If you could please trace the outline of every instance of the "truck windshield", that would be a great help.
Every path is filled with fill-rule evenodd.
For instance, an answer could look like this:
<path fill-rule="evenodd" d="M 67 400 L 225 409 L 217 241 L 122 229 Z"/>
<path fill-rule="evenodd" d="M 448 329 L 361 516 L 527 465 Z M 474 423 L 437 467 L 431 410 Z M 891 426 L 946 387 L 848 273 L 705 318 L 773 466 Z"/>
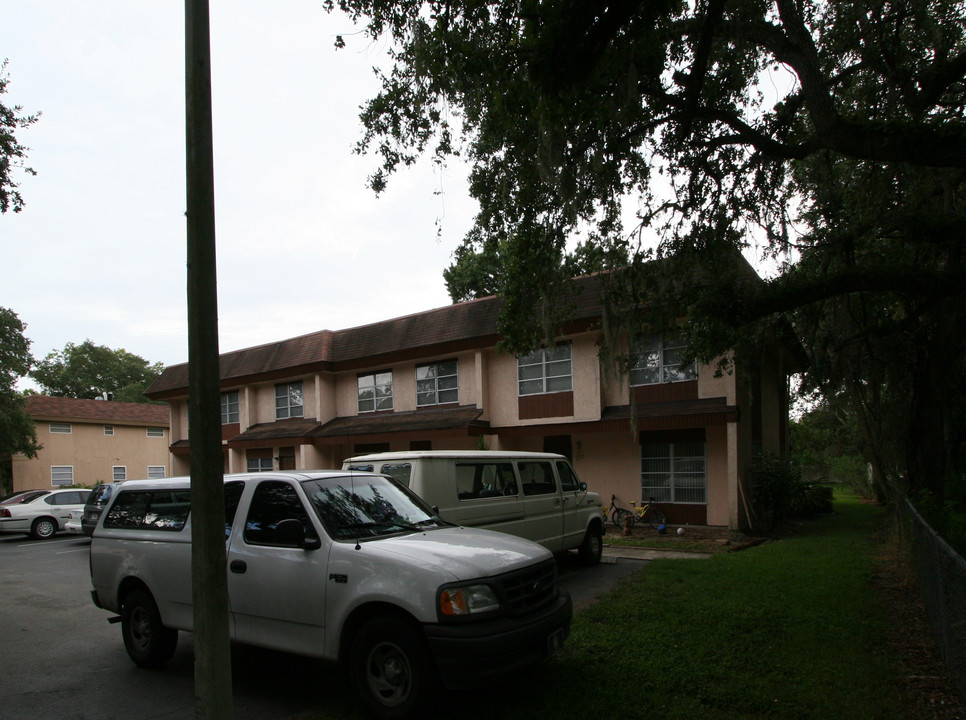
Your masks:
<path fill-rule="evenodd" d="M 314 509 L 330 536 L 337 540 L 353 540 L 405 532 L 413 532 L 446 525 L 415 496 L 408 492 L 395 481 L 381 475 L 353 475 L 306 480 L 301 484 Z"/>

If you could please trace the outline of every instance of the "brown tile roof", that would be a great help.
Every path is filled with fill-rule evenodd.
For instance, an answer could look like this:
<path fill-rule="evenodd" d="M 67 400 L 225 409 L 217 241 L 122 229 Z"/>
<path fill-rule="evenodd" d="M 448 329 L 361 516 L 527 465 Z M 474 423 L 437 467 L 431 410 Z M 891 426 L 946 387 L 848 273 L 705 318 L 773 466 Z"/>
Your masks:
<path fill-rule="evenodd" d="M 26 398 L 26 408 L 29 415 L 35 420 L 46 420 L 151 426 L 152 427 L 169 427 L 169 407 L 166 405 L 114 402 L 40 395 L 31 395 Z"/>
<path fill-rule="evenodd" d="M 314 438 L 324 438 L 404 432 L 433 432 L 474 428 L 485 429 L 489 427 L 489 422 L 478 420 L 483 411 L 475 406 L 458 406 L 458 407 L 395 413 L 359 415 L 335 418 L 311 433 Z"/>
<path fill-rule="evenodd" d="M 324 330 L 306 335 L 222 354 L 220 358 L 220 377 L 224 387 L 239 386 L 255 380 L 266 381 L 317 371 L 335 371 L 379 364 L 388 360 L 411 359 L 476 347 L 494 346 L 498 340 L 497 321 L 503 300 L 495 295 L 341 331 Z M 593 275 L 574 280 L 574 321 L 580 323 L 600 317 L 601 277 Z M 145 394 L 154 400 L 185 394 L 188 384 L 188 364 L 184 363 L 166 368 Z"/>

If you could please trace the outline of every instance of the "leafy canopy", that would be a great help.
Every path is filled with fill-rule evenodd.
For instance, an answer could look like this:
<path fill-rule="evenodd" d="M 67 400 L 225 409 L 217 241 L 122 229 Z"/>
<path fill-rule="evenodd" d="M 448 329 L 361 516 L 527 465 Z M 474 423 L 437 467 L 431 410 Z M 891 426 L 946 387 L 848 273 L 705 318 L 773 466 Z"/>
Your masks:
<path fill-rule="evenodd" d="M 78 345 L 69 342 L 63 350 L 49 353 L 43 360 L 39 361 L 30 376 L 41 385 L 45 393 L 54 396 L 94 399 L 109 393 L 118 402 L 148 402 L 142 392 L 163 372 L 163 365 L 159 363 L 151 364 L 144 358 L 121 349 L 114 350 L 106 346 L 95 344 L 89 339 Z"/>
<path fill-rule="evenodd" d="M 32 420 L 26 413 L 23 395 L 16 390 L 15 385 L 18 380 L 27 374 L 33 361 L 30 351 L 30 342 L 24 335 L 26 327 L 15 312 L 9 309 L 0 307 L 0 458 L 8 457 L 15 453 L 22 453 L 30 457 L 35 457 L 39 449 Z"/>
<path fill-rule="evenodd" d="M 392 174 L 426 152 L 441 161 L 458 153 L 472 166 L 470 191 L 481 209 L 447 277 L 454 300 L 476 292 L 498 292 L 506 298 L 500 329 L 506 348 L 521 352 L 554 335 L 575 239 L 596 246 L 608 264 L 625 266 L 610 287 L 612 340 L 685 316 L 692 351 L 703 360 L 730 348 L 751 359 L 766 328 L 788 320 L 811 360 L 806 388 L 847 395 L 862 425 L 872 461 L 887 475 L 904 476 L 912 489 L 959 473 L 964 439 L 955 429 L 966 405 L 963 377 L 964 178 L 966 174 L 966 6 L 958 0 L 877 0 L 863 4 L 809 0 L 448 0 L 326 0 L 363 26 L 368 37 L 391 40 L 391 67 L 379 72 L 383 88 L 361 111 L 364 133 L 357 149 L 380 156 L 370 184 L 379 192 Z M 751 243 L 775 263 L 779 273 L 767 282 L 755 281 L 737 255 Z M 897 452 L 884 452 L 888 442 L 903 445 Z"/>
<path fill-rule="evenodd" d="M 15 167 L 30 175 L 36 174 L 34 170 L 24 164 L 28 149 L 17 140 L 15 132 L 26 129 L 40 118 L 40 114 L 22 115 L 22 107 L 18 105 L 8 106 L 0 101 L 0 215 L 9 211 L 20 212 L 25 204 L 18 189 L 20 185 L 12 179 Z M 7 60 L 3 60 L 0 64 L 0 99 L 6 93 L 9 82 L 9 76 L 6 72 Z"/>

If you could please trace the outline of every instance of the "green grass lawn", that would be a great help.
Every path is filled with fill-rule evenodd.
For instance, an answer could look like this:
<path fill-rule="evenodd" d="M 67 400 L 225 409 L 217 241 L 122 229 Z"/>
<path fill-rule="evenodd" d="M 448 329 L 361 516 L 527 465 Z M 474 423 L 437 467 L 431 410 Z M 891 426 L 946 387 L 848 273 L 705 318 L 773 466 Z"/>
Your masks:
<path fill-rule="evenodd" d="M 553 719 L 652 718 L 657 720 L 717 718 L 885 719 L 905 717 L 896 688 L 897 670 L 885 641 L 888 620 L 870 583 L 875 568 L 874 537 L 885 512 L 840 492 L 836 498 L 834 514 L 807 521 L 794 536 L 738 552 L 720 553 L 706 560 L 657 560 L 628 578 L 596 604 L 576 614 L 567 648 L 553 660 L 530 670 L 525 677 L 476 692 L 447 698 L 444 713 L 463 720 L 508 718 Z M 363 717 L 351 702 L 339 697 L 331 706 L 320 705 L 318 718 Z"/>

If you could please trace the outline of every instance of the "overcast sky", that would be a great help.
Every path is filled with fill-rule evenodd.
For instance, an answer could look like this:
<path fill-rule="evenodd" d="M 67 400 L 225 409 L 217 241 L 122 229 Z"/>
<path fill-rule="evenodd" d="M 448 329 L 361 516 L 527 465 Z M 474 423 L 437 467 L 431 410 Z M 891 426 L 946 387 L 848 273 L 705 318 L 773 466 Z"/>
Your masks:
<path fill-rule="evenodd" d="M 378 89 L 370 67 L 387 62 L 385 46 L 369 44 L 343 15 L 324 13 L 321 0 L 211 0 L 216 217 L 220 340 L 222 353 L 324 329 L 343 329 L 449 304 L 441 274 L 476 212 L 461 167 L 441 172 L 428 161 L 391 179 L 389 190 L 378 198 L 364 185 L 378 158 L 353 154 L 352 147 L 361 135 L 358 107 Z M 26 207 L 21 213 L 0 215 L 3 267 L 0 304 L 19 314 L 36 358 L 86 339 L 169 365 L 187 361 L 185 278 L 184 43 L 183 3 L 158 0 L 4 0 L 0 32 L 0 58 L 8 58 L 9 86 L 3 104 L 22 104 L 24 113 L 43 112 L 41 120 L 17 138 L 31 149 L 28 162 L 38 176 L 19 176 Z M 338 33 L 346 34 L 347 48 L 336 52 L 332 43 Z"/>

